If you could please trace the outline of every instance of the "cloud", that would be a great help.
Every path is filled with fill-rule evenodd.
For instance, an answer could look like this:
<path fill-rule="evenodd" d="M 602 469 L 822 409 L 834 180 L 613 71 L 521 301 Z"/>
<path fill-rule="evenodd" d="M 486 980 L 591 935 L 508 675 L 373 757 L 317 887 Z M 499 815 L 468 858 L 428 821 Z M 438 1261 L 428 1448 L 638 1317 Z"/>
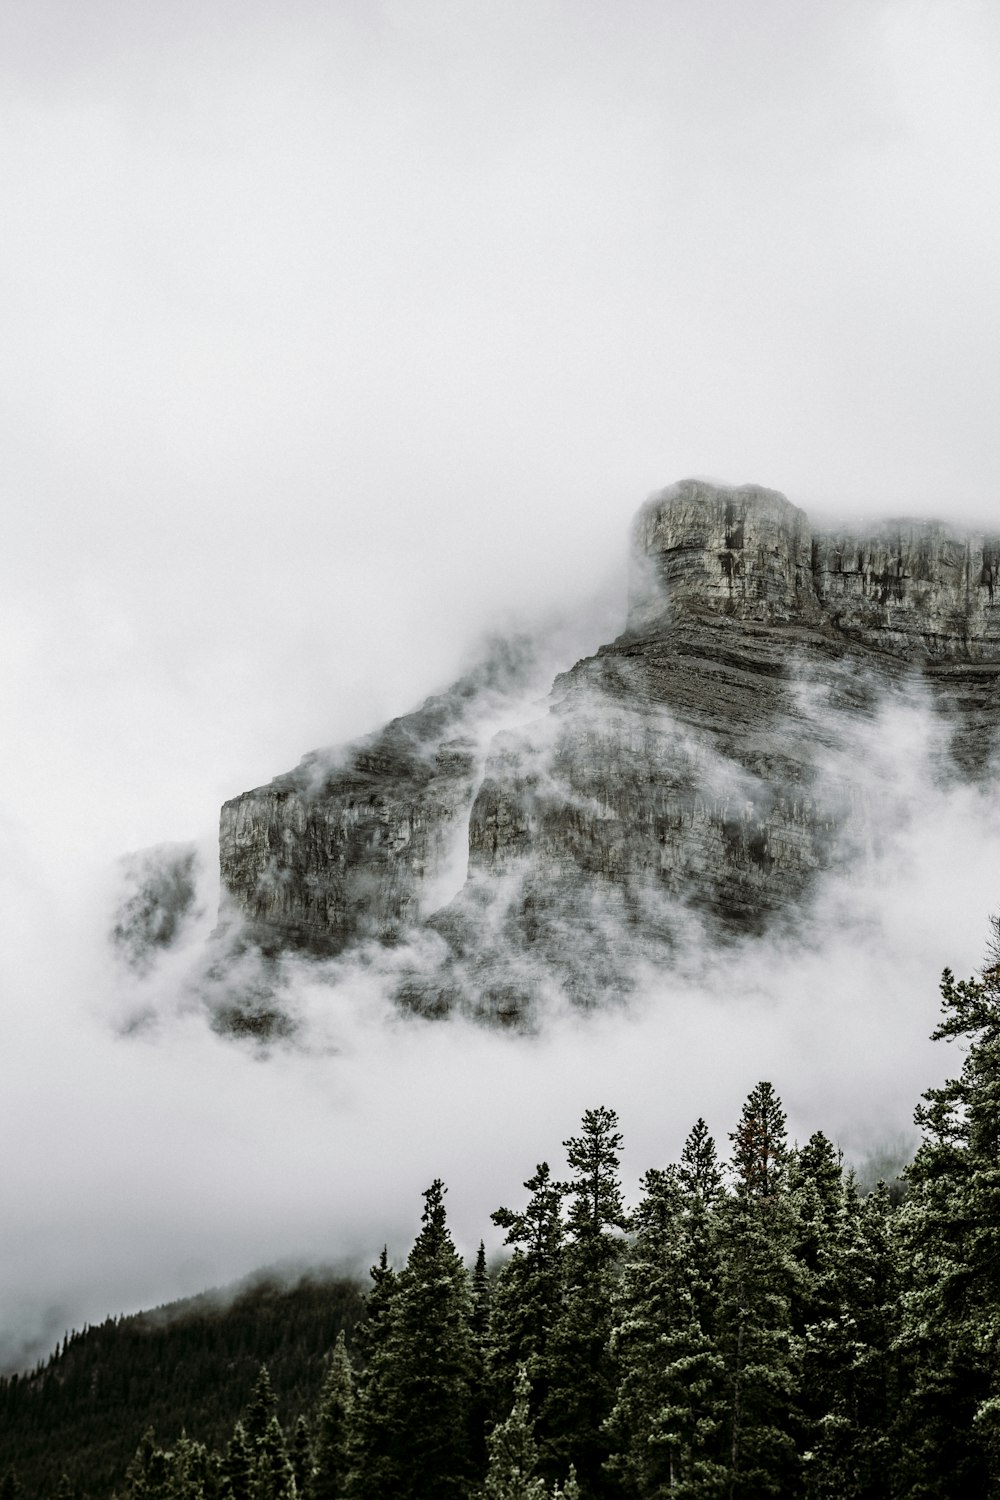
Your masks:
<path fill-rule="evenodd" d="M 584 1109 L 602 1101 L 619 1110 L 627 1142 L 626 1173 L 633 1194 L 642 1171 L 675 1156 L 693 1119 L 704 1113 L 723 1148 L 744 1096 L 761 1076 L 775 1081 L 798 1139 L 822 1127 L 855 1159 L 906 1152 L 913 1104 L 950 1062 L 925 1041 L 937 1015 L 936 977 L 945 963 L 967 971 L 981 958 L 1000 826 L 995 784 L 969 786 L 940 777 L 940 725 L 920 696 L 897 696 L 829 753 L 829 776 L 861 775 L 868 834 L 845 868 L 828 870 L 796 928 L 704 949 L 694 935 L 673 950 L 632 949 L 627 1000 L 596 1011 L 575 1011 L 525 949 L 515 950 L 514 967 L 542 992 L 529 1034 L 484 1028 L 460 1011 L 444 1023 L 399 1011 L 394 1001 L 401 972 L 441 976 L 440 940 L 418 934 L 396 949 L 367 945 L 325 964 L 286 955 L 262 965 L 252 946 L 215 973 L 216 990 L 206 992 L 204 969 L 212 916 L 190 924 L 141 978 L 116 969 L 87 892 L 68 892 L 58 949 L 43 940 L 54 911 L 20 890 L 29 921 L 20 945 L 22 985 L 7 1044 L 19 1083 L 5 1098 L 6 1128 L 24 1140 L 11 1183 L 16 1229 L 5 1249 L 3 1284 L 23 1311 L 0 1309 L 10 1349 L 19 1351 L 75 1322 L 193 1290 L 192 1275 L 217 1283 L 281 1258 L 368 1264 L 384 1240 L 403 1255 L 416 1227 L 420 1191 L 435 1174 L 450 1183 L 449 1210 L 462 1246 L 471 1253 L 497 1202 L 513 1200 L 537 1159 L 556 1159 Z M 218 1007 L 220 991 L 252 1007 L 257 993 L 291 1018 L 284 1038 L 222 1038 L 206 1024 L 205 996 Z M 214 911 L 211 866 L 204 860 L 196 907 Z M 830 715 L 821 697 L 805 687 L 809 712 Z M 609 941 L 622 934 L 606 908 Z"/>
<path fill-rule="evenodd" d="M 606 600 L 624 601 L 625 530 L 642 496 L 679 473 L 722 473 L 777 486 L 809 511 L 986 517 L 997 469 L 996 280 L 989 216 L 996 197 L 996 20 L 979 6 L 627 6 L 614 22 L 592 5 L 258 7 L 223 2 L 164 8 L 8 4 L 0 18 L 1 124 L 13 151 L 3 253 L 0 394 L 8 525 L 0 567 L 5 725 L 0 752 L 4 1029 L 2 1124 L 11 1153 L 0 1323 L 24 1342 L 288 1255 L 370 1257 L 383 1238 L 405 1250 L 427 1181 L 440 1172 L 463 1244 L 473 1247 L 493 1207 L 602 1100 L 621 1109 L 631 1177 L 673 1153 L 698 1112 L 723 1136 L 758 1075 L 773 1076 L 800 1134 L 822 1124 L 850 1144 L 905 1128 L 914 1098 L 945 1064 L 923 1041 L 936 1015 L 935 973 L 975 966 L 994 893 L 995 816 L 987 792 L 937 785 L 916 756 L 914 816 L 891 827 L 854 884 L 828 884 L 814 942 L 729 947 L 710 972 L 644 970 L 627 1015 L 556 1012 L 533 1039 L 397 1016 L 378 962 L 354 965 L 333 988 L 315 968 L 289 962 L 274 976 L 299 1023 L 298 1039 L 265 1058 L 212 1034 L 190 977 L 214 917 L 214 829 L 222 801 L 296 763 L 306 748 L 354 739 L 457 676 L 481 632 L 599 595 L 605 602 L 567 644 L 562 663 L 614 636 Z M 124 982 L 104 943 L 121 853 L 193 836 L 204 851 L 199 919 L 141 980 Z M 898 719 L 893 755 L 911 742 Z"/>

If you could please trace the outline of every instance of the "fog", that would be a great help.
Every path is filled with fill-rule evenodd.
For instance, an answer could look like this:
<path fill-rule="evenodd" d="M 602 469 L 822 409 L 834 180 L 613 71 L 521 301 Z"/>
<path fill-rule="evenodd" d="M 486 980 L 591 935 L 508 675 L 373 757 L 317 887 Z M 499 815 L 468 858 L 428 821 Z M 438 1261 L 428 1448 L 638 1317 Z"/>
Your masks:
<path fill-rule="evenodd" d="M 555 1161 L 584 1108 L 603 1101 L 621 1112 L 628 1180 L 674 1153 L 698 1113 L 724 1138 L 757 1078 L 773 1079 L 799 1137 L 822 1125 L 851 1152 L 908 1145 L 912 1104 L 952 1059 L 927 1043 L 942 965 L 967 973 L 979 963 L 998 882 L 995 795 L 933 782 L 931 721 L 920 704 L 888 709 L 877 742 L 899 768 L 908 806 L 849 882 L 830 879 L 805 933 L 670 973 L 643 973 L 627 1013 L 551 1014 L 531 1038 L 399 1018 L 377 965 L 326 974 L 289 961 L 284 978 L 301 1036 L 266 1055 L 213 1034 L 186 981 L 215 918 L 214 835 L 221 801 L 404 710 L 458 675 L 484 632 L 561 621 L 561 666 L 613 636 L 624 618 L 627 524 L 647 492 L 690 472 L 774 485 L 816 518 L 907 513 L 995 525 L 998 281 L 995 255 L 998 15 L 980 4 L 735 5 L 529 5 L 98 4 L 11 0 L 0 16 L 0 125 L 6 150 L 0 398 L 6 526 L 0 565 L 2 1004 L 3 1245 L 0 1249 L 0 1361 L 16 1365 L 74 1324 L 201 1289 L 284 1257 L 369 1263 L 384 1240 L 404 1254 L 429 1180 L 443 1175 L 456 1234 L 469 1251 L 542 1156 Z M 201 848 L 201 917 L 151 975 L 123 975 L 106 942 L 122 853 L 188 838 Z"/>

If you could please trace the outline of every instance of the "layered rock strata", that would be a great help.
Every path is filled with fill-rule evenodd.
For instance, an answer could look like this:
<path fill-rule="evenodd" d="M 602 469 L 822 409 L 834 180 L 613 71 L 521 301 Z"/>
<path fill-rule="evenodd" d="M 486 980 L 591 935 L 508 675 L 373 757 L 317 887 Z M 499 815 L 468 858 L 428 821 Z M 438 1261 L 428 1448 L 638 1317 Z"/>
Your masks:
<path fill-rule="evenodd" d="M 941 732 L 940 775 L 980 776 L 991 762 L 1000 716 L 1000 538 L 964 535 L 936 522 L 889 522 L 862 536 L 815 532 L 802 512 L 774 491 L 687 481 L 652 497 L 636 518 L 627 627 L 619 638 L 556 679 L 546 713 L 495 738 L 484 758 L 471 731 L 477 691 L 466 683 L 335 759 L 307 759 L 297 771 L 225 805 L 221 833 L 222 878 L 230 900 L 266 941 L 336 952 L 356 938 L 394 939 L 413 924 L 426 923 L 444 940 L 441 971 L 408 978 L 403 996 L 422 1009 L 439 1010 L 459 998 L 494 1016 L 523 1016 L 539 987 L 551 984 L 580 1003 L 594 1003 L 620 985 L 630 962 L 681 941 L 693 922 L 723 934 L 756 932 L 800 909 L 817 873 L 862 857 L 879 827 L 871 804 L 894 793 L 879 781 L 878 723 L 885 708 L 928 701 Z M 468 872 L 461 894 L 433 913 L 427 894 L 467 828 Z"/>

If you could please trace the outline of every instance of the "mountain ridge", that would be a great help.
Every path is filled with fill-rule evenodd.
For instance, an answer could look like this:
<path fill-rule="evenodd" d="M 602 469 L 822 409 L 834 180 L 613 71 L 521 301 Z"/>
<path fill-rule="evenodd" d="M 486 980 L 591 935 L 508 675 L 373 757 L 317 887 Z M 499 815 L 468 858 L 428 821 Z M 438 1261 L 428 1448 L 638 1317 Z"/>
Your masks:
<path fill-rule="evenodd" d="M 894 789 L 875 786 L 865 761 L 886 705 L 923 705 L 939 734 L 933 771 L 942 778 L 979 779 L 994 761 L 1000 718 L 1000 538 L 929 521 L 882 522 L 862 534 L 811 528 L 807 515 L 775 490 L 687 480 L 651 496 L 634 520 L 627 620 L 623 634 L 556 677 L 544 713 L 522 707 L 531 652 L 513 646 L 447 691 L 331 759 L 320 756 L 224 804 L 219 825 L 224 922 L 239 923 L 265 948 L 335 955 L 360 942 L 394 945 L 420 930 L 444 945 L 435 973 L 408 975 L 399 991 L 403 1002 L 435 1015 L 460 1003 L 491 1019 L 523 1021 L 549 983 L 577 1004 L 596 1004 L 628 987 L 624 971 L 641 953 L 665 961 L 694 924 L 717 939 L 759 933 L 801 910 L 820 873 L 862 857 L 875 801 Z M 453 899 L 437 905 L 429 896 L 465 858 L 465 878 Z M 479 731 L 505 708 L 512 723 L 492 737 Z"/>

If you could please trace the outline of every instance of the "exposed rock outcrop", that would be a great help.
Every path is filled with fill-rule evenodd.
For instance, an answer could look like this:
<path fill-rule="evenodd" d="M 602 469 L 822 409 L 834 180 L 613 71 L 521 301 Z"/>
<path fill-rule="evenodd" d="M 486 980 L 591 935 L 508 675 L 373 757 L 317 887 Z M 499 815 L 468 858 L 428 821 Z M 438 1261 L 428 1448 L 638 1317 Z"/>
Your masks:
<path fill-rule="evenodd" d="M 486 661 L 448 690 L 353 746 L 310 753 L 294 770 L 225 804 L 221 814 L 220 851 L 225 910 L 235 905 L 266 949 L 290 946 L 332 955 L 356 937 L 392 942 L 433 907 L 435 886 L 464 849 L 468 815 L 484 762 L 482 728 L 531 682 L 533 657 L 527 641 L 497 642 Z"/>
<path fill-rule="evenodd" d="M 877 829 L 871 802 L 895 794 L 879 780 L 872 728 L 887 703 L 928 699 L 942 733 L 939 775 L 980 776 L 994 755 L 1000 710 L 1000 538 L 964 535 L 933 522 L 889 522 L 862 536 L 815 532 L 804 513 L 775 491 L 686 481 L 651 498 L 635 521 L 628 619 L 622 636 L 556 679 L 547 712 L 497 736 L 487 751 L 477 733 L 484 693 L 513 701 L 524 671 L 514 663 L 492 667 L 338 757 L 308 757 L 296 771 L 225 805 L 221 833 L 222 879 L 230 901 L 266 942 L 337 952 L 357 937 L 390 941 L 422 922 L 445 940 L 441 971 L 407 978 L 402 997 L 422 1009 L 439 1010 L 458 998 L 491 1015 L 523 1017 L 541 983 L 588 1004 L 621 985 L 630 957 L 664 951 L 694 919 L 721 934 L 759 931 L 799 908 L 817 872 L 863 856 Z M 468 879 L 456 898 L 434 910 L 435 880 L 467 839 Z"/>

